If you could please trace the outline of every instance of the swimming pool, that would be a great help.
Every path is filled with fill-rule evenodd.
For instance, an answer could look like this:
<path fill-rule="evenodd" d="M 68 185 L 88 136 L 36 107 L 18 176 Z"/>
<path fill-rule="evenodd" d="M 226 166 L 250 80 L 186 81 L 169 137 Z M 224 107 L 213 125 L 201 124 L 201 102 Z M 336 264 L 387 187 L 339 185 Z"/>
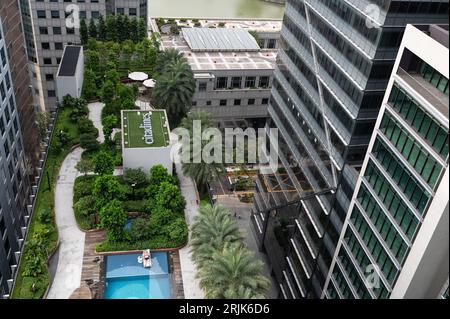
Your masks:
<path fill-rule="evenodd" d="M 106 299 L 171 299 L 171 292 L 169 272 L 168 255 L 166 252 L 157 252 L 152 254 L 152 268 L 144 268 L 142 264 L 138 260 L 141 254 L 133 254 L 111 255 L 106 258 L 106 287 L 104 297 Z"/>

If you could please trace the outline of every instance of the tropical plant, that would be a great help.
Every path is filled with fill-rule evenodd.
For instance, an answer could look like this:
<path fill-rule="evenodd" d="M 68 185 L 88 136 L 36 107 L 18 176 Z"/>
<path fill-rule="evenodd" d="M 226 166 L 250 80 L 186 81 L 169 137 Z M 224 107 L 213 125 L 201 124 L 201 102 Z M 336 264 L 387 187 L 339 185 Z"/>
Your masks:
<path fill-rule="evenodd" d="M 146 174 L 145 173 L 142 169 L 133 169 L 127 168 L 129 169 L 125 169 L 123 177 L 124 181 L 126 181 L 129 185 L 133 185 L 139 188 L 140 187 L 145 184 L 146 184 L 148 179 Z"/>
<path fill-rule="evenodd" d="M 172 127 L 177 127 L 181 120 L 190 108 L 192 103 L 192 98 L 195 91 L 195 82 L 192 71 L 185 58 L 171 63 L 163 69 L 163 74 L 157 77 L 156 84 L 153 93 L 155 104 L 159 107 L 165 108 L 168 114 L 170 123 Z"/>
<path fill-rule="evenodd" d="M 103 118 L 102 122 L 103 126 L 103 132 L 106 139 L 109 143 L 111 140 L 111 135 L 113 130 L 116 126 L 118 122 L 118 118 L 113 114 L 112 114 Z"/>
<path fill-rule="evenodd" d="M 91 19 L 89 25 L 89 37 L 94 38 L 94 39 L 97 38 L 97 27 L 95 23 L 94 19 Z"/>
<path fill-rule="evenodd" d="M 212 206 L 210 205 L 200 206 L 199 213 L 196 217 L 191 230 L 192 234 L 192 238 L 190 243 L 194 259 L 199 265 L 203 265 L 211 260 L 214 251 L 219 250 L 220 252 L 227 243 L 240 243 L 243 239 L 243 235 L 237 226 L 235 222 L 230 216 L 230 212 L 225 206 L 219 205 Z"/>
<path fill-rule="evenodd" d="M 107 27 L 104 19 L 102 15 L 100 15 L 98 19 L 98 29 L 97 36 L 98 40 L 102 41 L 106 41 L 107 35 Z"/>
<path fill-rule="evenodd" d="M 154 70 L 156 74 L 162 74 L 164 71 L 165 67 L 174 62 L 176 62 L 182 59 L 183 57 L 181 53 L 176 49 L 172 48 L 163 51 L 158 54 L 155 67 Z"/>
<path fill-rule="evenodd" d="M 270 282 L 262 273 L 263 265 L 262 261 L 256 259 L 253 253 L 241 245 L 229 244 L 224 247 L 222 251 L 216 250 L 212 256 L 212 261 L 200 269 L 199 273 L 200 283 L 204 289 L 206 298 L 223 299 L 230 296 L 242 295 L 243 291 L 245 296 L 252 298 L 263 298 L 266 294 L 268 290 Z"/>
<path fill-rule="evenodd" d="M 80 135 L 80 146 L 84 149 L 88 151 L 96 150 L 98 149 L 100 145 L 95 134 L 91 133 L 84 133 Z"/>

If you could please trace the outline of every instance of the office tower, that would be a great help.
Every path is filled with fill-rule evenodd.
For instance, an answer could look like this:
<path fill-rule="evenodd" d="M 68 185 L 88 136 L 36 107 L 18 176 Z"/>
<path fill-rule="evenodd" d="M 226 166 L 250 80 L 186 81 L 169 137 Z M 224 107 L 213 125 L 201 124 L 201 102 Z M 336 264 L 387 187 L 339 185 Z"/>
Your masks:
<path fill-rule="evenodd" d="M 22 16 L 27 42 L 27 49 L 30 61 L 34 62 L 34 69 L 33 73 L 35 93 L 41 109 L 51 110 L 55 108 L 57 103 L 57 96 L 55 78 L 65 45 L 80 44 L 80 29 L 72 26 L 72 18 L 78 15 L 79 19 L 86 19 L 87 23 L 92 19 L 96 19 L 101 15 L 106 19 L 107 14 L 123 14 L 133 17 L 147 18 L 147 0 L 86 0 L 82 1 L 72 0 L 20 0 L 22 12 Z"/>
<path fill-rule="evenodd" d="M 448 0 L 436 1 L 418 1 L 288 0 L 284 17 L 278 61 L 269 109 L 270 120 L 266 126 L 278 128 L 280 169 L 274 174 L 260 174 L 255 195 L 255 212 L 252 219 L 254 232 L 262 250 L 266 251 L 272 267 L 273 274 L 279 285 L 279 296 L 283 298 L 320 298 L 366 151 L 383 98 L 406 24 L 411 23 L 448 23 Z"/>
<path fill-rule="evenodd" d="M 15 27 L 14 21 L 20 25 L 17 3 L 11 2 L 7 5 L 2 2 L 0 6 L 0 298 L 7 298 L 9 294 L 17 266 L 26 225 L 28 211 L 30 182 L 27 177 L 29 170 L 24 145 L 26 139 L 30 138 L 30 134 L 36 134 L 29 122 L 33 119 L 32 112 L 28 103 L 31 99 L 27 95 L 29 82 L 26 71 L 27 63 L 24 50 L 24 39 L 21 33 L 21 29 Z"/>
<path fill-rule="evenodd" d="M 448 166 L 449 140 L 449 39 L 448 26 L 417 26 L 407 25 L 406 30 L 361 171 L 335 254 L 323 296 L 329 298 L 440 298 L 444 287 L 448 287 L 449 265 L 449 174 Z"/>

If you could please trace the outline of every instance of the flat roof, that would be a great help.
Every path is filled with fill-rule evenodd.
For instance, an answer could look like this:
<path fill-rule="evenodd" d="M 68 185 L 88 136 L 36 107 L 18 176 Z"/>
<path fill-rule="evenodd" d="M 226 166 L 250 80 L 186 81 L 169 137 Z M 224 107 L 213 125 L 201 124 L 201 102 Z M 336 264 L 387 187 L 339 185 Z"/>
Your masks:
<path fill-rule="evenodd" d="M 170 133 L 166 114 L 165 110 L 140 111 L 138 110 L 127 110 L 122 112 L 122 132 L 123 144 L 125 148 L 144 148 L 165 147 L 170 144 Z"/>
<path fill-rule="evenodd" d="M 272 70 L 275 69 L 277 50 L 273 49 L 256 51 L 226 51 L 200 52 L 192 51 L 183 36 L 163 36 L 161 38 L 161 42 L 163 49 L 173 48 L 179 51 L 188 61 L 193 71 L 233 70 L 264 69 Z"/>
<path fill-rule="evenodd" d="M 246 30 L 241 28 L 232 29 L 228 28 L 199 28 L 195 27 L 193 28 L 182 28 L 182 33 L 184 38 L 192 51 L 259 51 L 260 48 L 254 37 Z"/>
<path fill-rule="evenodd" d="M 81 46 L 66 46 L 64 52 L 64 54 L 61 61 L 58 75 L 61 76 L 74 76 L 75 74 L 81 49 Z"/>

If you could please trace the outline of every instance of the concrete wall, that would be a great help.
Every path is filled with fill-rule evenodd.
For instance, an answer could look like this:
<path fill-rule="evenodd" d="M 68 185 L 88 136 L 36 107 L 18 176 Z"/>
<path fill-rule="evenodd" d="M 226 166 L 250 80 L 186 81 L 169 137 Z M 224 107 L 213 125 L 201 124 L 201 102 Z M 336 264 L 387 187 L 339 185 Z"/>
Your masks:
<path fill-rule="evenodd" d="M 140 168 L 147 172 L 155 165 L 161 164 L 167 169 L 170 174 L 172 174 L 173 164 L 170 157 L 170 153 L 171 147 L 170 146 L 166 147 L 140 148 L 123 148 L 123 165 L 124 169 L 131 168 L 135 169 Z"/>

